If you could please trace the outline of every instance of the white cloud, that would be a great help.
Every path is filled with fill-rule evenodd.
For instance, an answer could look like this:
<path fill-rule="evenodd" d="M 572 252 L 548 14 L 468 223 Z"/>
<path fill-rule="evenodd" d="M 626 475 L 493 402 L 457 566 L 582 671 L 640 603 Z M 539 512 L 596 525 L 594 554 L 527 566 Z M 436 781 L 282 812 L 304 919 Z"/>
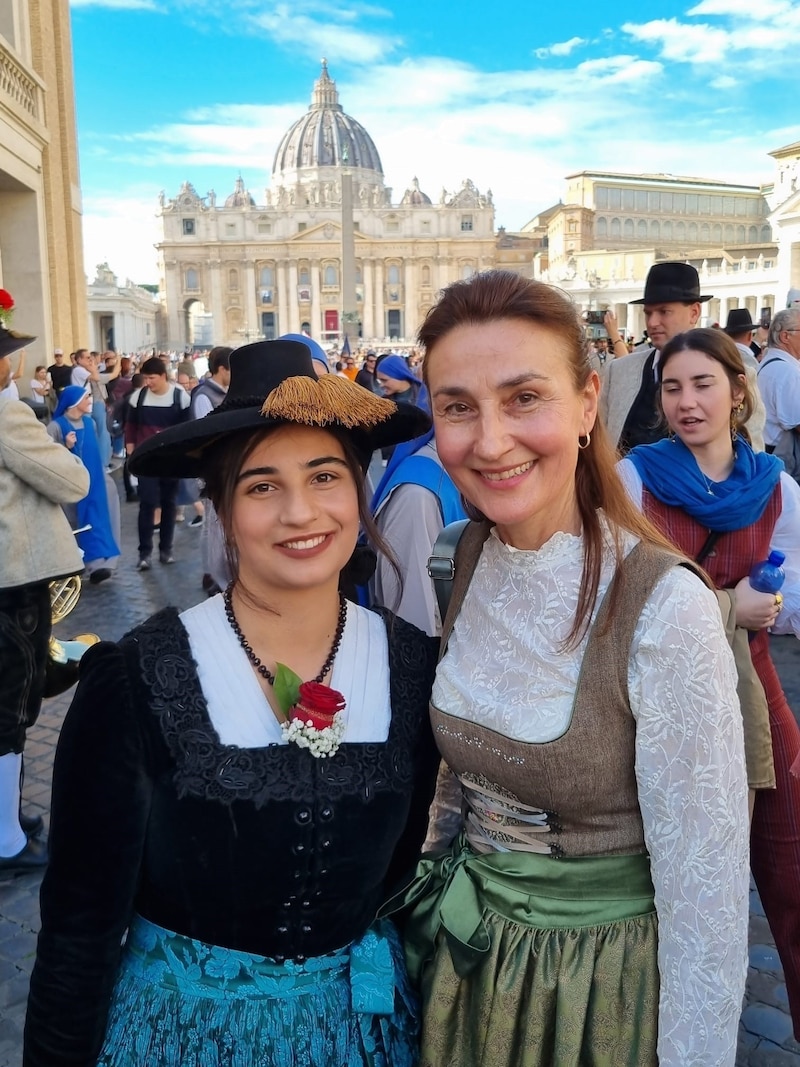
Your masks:
<path fill-rule="evenodd" d="M 550 55 L 555 56 L 567 56 L 577 47 L 586 44 L 587 40 L 578 36 L 574 36 L 568 40 L 548 46 L 535 49 L 533 54 L 538 58 L 545 58 Z"/>
<path fill-rule="evenodd" d="M 367 17 L 388 17 L 390 13 L 370 5 L 302 2 L 268 4 L 265 10 L 248 13 L 247 20 L 251 26 L 263 31 L 280 46 L 299 49 L 306 54 L 316 57 L 323 55 L 332 60 L 342 59 L 351 62 L 355 56 L 359 62 L 372 62 L 385 58 L 402 43 L 397 37 L 372 32 L 359 28 L 354 24 Z"/>
<path fill-rule="evenodd" d="M 157 259 L 154 245 L 160 238 L 160 227 L 156 217 L 157 203 L 155 194 L 143 195 L 136 189 L 121 191 L 119 196 L 85 196 L 83 222 L 85 272 L 93 279 L 96 264 L 107 262 L 123 283 L 126 276 L 138 283 L 158 282 Z"/>

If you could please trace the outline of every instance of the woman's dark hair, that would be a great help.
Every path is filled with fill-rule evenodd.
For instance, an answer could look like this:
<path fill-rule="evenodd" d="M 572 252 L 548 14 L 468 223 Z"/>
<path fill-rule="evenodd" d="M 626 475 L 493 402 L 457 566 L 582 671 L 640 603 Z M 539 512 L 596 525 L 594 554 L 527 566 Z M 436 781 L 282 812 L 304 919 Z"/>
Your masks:
<path fill-rule="evenodd" d="M 581 393 L 593 375 L 585 333 L 574 304 L 560 289 L 504 270 L 490 270 L 452 284 L 444 289 L 437 304 L 429 310 L 418 332 L 418 338 L 426 351 L 422 377 L 429 389 L 437 344 L 455 328 L 503 320 L 514 320 L 534 324 L 557 334 L 562 342 L 564 359 L 569 367 L 575 391 Z M 652 545 L 676 551 L 632 503 L 616 470 L 617 457 L 599 417 L 592 428 L 590 443 L 579 451 L 575 476 L 576 496 L 583 527 L 585 550 L 581 587 L 574 621 L 564 646 L 574 648 L 588 628 L 597 598 L 603 561 L 604 531 L 598 509 L 602 509 L 610 523 L 618 568 L 625 556 L 620 531 L 626 531 Z M 614 613 L 621 592 L 618 582 L 614 582 L 610 595 L 610 619 Z M 467 511 L 473 519 L 485 518 L 471 505 Z"/>
<path fill-rule="evenodd" d="M 661 353 L 658 369 L 659 391 L 659 403 L 664 370 L 670 358 L 680 352 L 689 350 L 698 351 L 720 364 L 729 380 L 732 393 L 737 389 L 743 392 L 741 409 L 734 410 L 733 415 L 738 432 L 750 442 L 750 436 L 746 424 L 753 414 L 755 407 L 753 392 L 748 381 L 742 356 L 734 341 L 723 330 L 706 328 L 696 328 L 677 335 L 666 344 Z"/>
<path fill-rule="evenodd" d="M 247 460 L 259 444 L 279 429 L 297 424 L 285 423 L 255 431 L 249 429 L 231 433 L 207 450 L 205 458 L 204 494 L 211 500 L 223 528 L 226 556 L 232 578 L 238 579 L 238 556 L 231 529 L 232 506 L 239 474 Z M 364 476 L 360 458 L 347 432 L 335 427 L 324 427 L 325 431 L 337 439 L 342 447 L 345 460 L 355 483 L 361 527 L 372 546 L 387 557 L 399 580 L 401 575 L 394 554 L 377 529 L 366 500 Z M 350 577 L 347 573 L 350 563 L 342 571 L 340 583 L 343 589 Z M 354 546 L 354 555 L 357 559 L 360 549 Z"/>

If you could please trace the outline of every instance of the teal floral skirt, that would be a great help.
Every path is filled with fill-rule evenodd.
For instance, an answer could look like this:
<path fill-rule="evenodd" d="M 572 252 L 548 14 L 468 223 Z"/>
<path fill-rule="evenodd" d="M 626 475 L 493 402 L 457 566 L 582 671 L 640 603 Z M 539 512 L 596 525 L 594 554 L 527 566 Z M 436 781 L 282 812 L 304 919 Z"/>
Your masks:
<path fill-rule="evenodd" d="M 168 931 L 138 916 L 132 922 L 113 996 L 105 1039 L 97 1067 L 343 1067 L 413 1067 L 418 1057 L 419 1011 L 409 985 L 397 932 L 390 921 L 378 920 L 361 939 L 340 950 L 299 963 L 277 963 L 269 958 L 214 946 Z"/>

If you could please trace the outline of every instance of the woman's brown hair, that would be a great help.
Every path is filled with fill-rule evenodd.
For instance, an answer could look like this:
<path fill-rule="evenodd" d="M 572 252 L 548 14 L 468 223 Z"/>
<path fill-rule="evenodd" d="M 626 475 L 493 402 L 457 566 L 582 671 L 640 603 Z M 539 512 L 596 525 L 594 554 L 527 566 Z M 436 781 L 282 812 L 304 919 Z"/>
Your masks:
<path fill-rule="evenodd" d="M 659 388 L 663 380 L 664 369 L 670 358 L 680 352 L 689 350 L 698 351 L 720 364 L 729 380 L 732 393 L 737 390 L 741 390 L 743 394 L 740 408 L 734 409 L 733 416 L 738 433 L 750 441 L 750 435 L 745 425 L 752 416 L 755 408 L 754 396 L 747 380 L 746 372 L 742 356 L 734 341 L 722 329 L 696 328 L 677 335 L 666 344 L 661 353 L 658 370 Z"/>
<path fill-rule="evenodd" d="M 418 332 L 418 338 L 425 350 L 423 376 L 427 387 L 437 344 L 455 328 L 508 319 L 532 323 L 556 333 L 562 339 L 564 359 L 568 363 L 576 393 L 581 393 L 588 383 L 592 370 L 585 333 L 574 304 L 560 289 L 528 279 L 509 271 L 491 270 L 452 284 L 443 290 L 438 303 L 429 310 Z M 583 528 L 585 547 L 581 587 L 574 621 L 564 647 L 575 647 L 588 628 L 597 599 L 603 559 L 604 531 L 597 509 L 602 509 L 611 529 L 617 569 L 624 558 L 621 530 L 655 546 L 675 550 L 632 503 L 615 468 L 617 459 L 604 426 L 598 419 L 592 429 L 588 446 L 579 450 L 575 477 L 576 495 Z M 621 590 L 615 580 L 610 592 L 610 618 L 614 613 Z M 483 518 L 473 507 L 471 517 Z"/>

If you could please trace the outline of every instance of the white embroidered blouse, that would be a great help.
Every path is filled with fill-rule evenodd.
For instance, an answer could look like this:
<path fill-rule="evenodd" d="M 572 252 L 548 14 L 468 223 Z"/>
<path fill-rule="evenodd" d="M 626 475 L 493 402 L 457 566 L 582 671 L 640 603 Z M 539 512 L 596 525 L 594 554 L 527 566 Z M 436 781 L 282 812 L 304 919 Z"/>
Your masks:
<path fill-rule="evenodd" d="M 721 1067 L 734 1064 L 738 1024 L 747 970 L 749 830 L 742 728 L 733 658 L 726 640 L 715 595 L 683 568 L 674 568 L 658 582 L 635 627 L 627 682 L 636 725 L 636 776 L 646 844 L 650 856 L 659 928 L 660 991 L 658 1053 L 661 1067 Z M 573 651 L 560 651 L 571 625 L 581 579 L 584 545 L 580 537 L 559 532 L 538 551 L 520 551 L 502 543 L 493 531 L 486 543 L 437 673 L 432 700 L 437 707 L 523 742 L 547 742 L 567 730 L 587 636 Z M 606 552 L 597 607 L 613 575 L 613 559 Z"/>

